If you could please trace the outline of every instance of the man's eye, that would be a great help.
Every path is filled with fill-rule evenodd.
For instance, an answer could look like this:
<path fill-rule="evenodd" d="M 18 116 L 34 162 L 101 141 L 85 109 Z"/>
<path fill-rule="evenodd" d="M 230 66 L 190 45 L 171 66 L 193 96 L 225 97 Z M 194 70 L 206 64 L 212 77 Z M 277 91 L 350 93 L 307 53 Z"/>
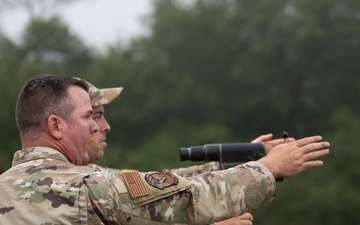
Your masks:
<path fill-rule="evenodd" d="M 97 119 L 100 118 L 100 115 L 93 115 L 92 117 L 93 119 Z"/>

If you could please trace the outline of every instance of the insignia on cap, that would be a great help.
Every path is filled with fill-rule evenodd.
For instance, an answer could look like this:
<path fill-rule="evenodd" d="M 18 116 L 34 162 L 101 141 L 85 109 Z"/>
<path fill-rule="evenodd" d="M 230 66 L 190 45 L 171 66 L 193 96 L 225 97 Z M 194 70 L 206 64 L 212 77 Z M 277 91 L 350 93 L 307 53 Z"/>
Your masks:
<path fill-rule="evenodd" d="M 150 184 L 153 187 L 163 190 L 165 188 L 169 187 L 173 185 L 177 185 L 178 183 L 179 182 L 177 177 L 172 174 L 168 172 L 162 171 L 158 171 L 160 172 L 157 172 L 146 174 L 145 179 L 149 185 Z"/>
<path fill-rule="evenodd" d="M 128 187 L 130 193 L 133 198 L 146 195 L 150 193 L 149 192 L 145 184 L 137 171 L 129 171 L 131 172 L 127 172 L 123 173 L 123 177 Z"/>

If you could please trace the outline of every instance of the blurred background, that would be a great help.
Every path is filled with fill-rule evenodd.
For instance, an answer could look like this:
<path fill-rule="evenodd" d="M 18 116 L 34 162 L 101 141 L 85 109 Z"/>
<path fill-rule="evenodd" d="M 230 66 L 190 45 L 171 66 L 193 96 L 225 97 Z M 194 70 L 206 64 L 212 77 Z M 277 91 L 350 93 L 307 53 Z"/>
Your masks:
<path fill-rule="evenodd" d="M 323 158 L 325 165 L 279 183 L 275 200 L 269 205 L 254 211 L 254 225 L 329 225 L 360 224 L 360 216 L 357 212 L 360 202 L 360 168 L 358 164 L 360 153 L 358 146 L 360 127 L 360 64 L 360 0 L 306 0 L 300 1 L 284 0 L 260 1 L 242 0 L 134 0 L 130 1 L 92 0 L 0 0 L 0 127 L 1 171 L 10 168 L 13 153 L 21 147 L 14 116 L 15 103 L 18 93 L 26 81 L 36 76 L 46 74 L 64 74 L 82 77 L 98 87 L 123 86 L 124 90 L 120 97 L 106 107 L 106 117 L 113 128 L 107 138 L 106 156 L 98 164 L 110 167 L 138 169 L 144 171 L 193 165 L 193 162 L 179 162 L 179 148 L 210 143 L 249 142 L 261 134 L 272 133 L 279 139 L 284 129 L 294 138 L 320 134 L 331 143 L 331 154 Z"/>

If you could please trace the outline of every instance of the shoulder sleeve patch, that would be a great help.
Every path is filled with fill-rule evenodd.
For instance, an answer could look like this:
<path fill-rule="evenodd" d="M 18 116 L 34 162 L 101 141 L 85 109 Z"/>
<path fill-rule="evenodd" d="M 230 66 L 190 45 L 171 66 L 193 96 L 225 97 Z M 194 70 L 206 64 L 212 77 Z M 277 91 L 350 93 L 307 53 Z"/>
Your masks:
<path fill-rule="evenodd" d="M 162 190 L 165 188 L 167 188 L 173 185 L 177 185 L 179 181 L 177 177 L 172 174 L 168 172 L 162 171 L 158 171 L 160 172 L 148 173 L 145 176 L 145 178 L 146 182 L 151 185 L 151 186 Z"/>
<path fill-rule="evenodd" d="M 134 207 L 141 206 L 163 198 L 165 198 L 187 189 L 190 187 L 189 181 L 185 178 L 173 174 L 168 172 L 158 171 L 160 172 L 154 172 L 142 173 L 138 171 L 132 170 L 128 170 L 126 171 L 120 172 L 119 177 L 123 182 L 123 184 L 128 193 L 129 201 L 131 201 Z M 116 186 L 119 187 L 118 183 Z"/>

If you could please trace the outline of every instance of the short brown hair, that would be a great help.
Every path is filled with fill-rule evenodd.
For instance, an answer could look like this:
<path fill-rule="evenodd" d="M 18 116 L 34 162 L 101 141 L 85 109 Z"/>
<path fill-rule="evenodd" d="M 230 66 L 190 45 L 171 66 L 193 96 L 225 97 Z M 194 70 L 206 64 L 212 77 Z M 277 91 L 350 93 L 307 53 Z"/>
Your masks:
<path fill-rule="evenodd" d="M 22 135 L 33 129 L 37 130 L 43 128 L 50 115 L 56 115 L 68 121 L 68 119 L 75 107 L 68 93 L 68 88 L 71 86 L 78 86 L 82 88 L 86 91 L 88 91 L 88 87 L 84 80 L 66 75 L 44 75 L 32 79 L 25 84 L 18 96 L 16 107 L 16 122 L 21 134 Z"/>

